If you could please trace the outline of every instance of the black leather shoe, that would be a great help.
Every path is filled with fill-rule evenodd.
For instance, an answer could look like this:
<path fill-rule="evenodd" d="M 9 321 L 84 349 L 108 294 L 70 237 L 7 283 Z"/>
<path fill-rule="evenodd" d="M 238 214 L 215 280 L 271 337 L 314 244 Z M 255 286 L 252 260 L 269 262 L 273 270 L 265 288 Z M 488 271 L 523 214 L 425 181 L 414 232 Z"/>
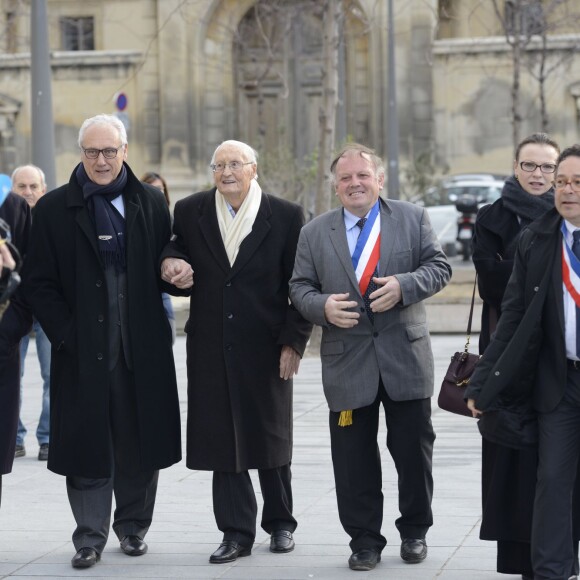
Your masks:
<path fill-rule="evenodd" d="M 400 551 L 401 558 L 408 563 L 418 563 L 424 560 L 427 555 L 427 547 L 425 539 L 421 539 L 403 538 Z"/>
<path fill-rule="evenodd" d="M 96 564 L 100 560 L 100 556 L 94 548 L 84 547 L 77 551 L 77 552 L 71 561 L 72 567 L 77 568 L 88 568 Z"/>
<path fill-rule="evenodd" d="M 127 555 L 132 556 L 140 556 L 145 554 L 148 549 L 148 545 L 139 537 L 135 535 L 127 535 L 121 538 L 120 547 L 123 552 Z"/>
<path fill-rule="evenodd" d="M 270 547 L 270 551 L 276 553 L 286 553 L 292 551 L 295 547 L 295 543 L 291 532 L 286 530 L 277 530 L 272 532 L 271 537 Z"/>
<path fill-rule="evenodd" d="M 47 461 L 48 459 L 49 449 L 49 445 L 45 443 L 46 444 L 41 444 L 39 449 L 38 458 L 39 461 Z"/>
<path fill-rule="evenodd" d="M 348 561 L 349 567 L 351 570 L 360 571 L 368 571 L 374 569 L 376 565 L 381 559 L 380 553 L 374 550 L 368 549 L 362 549 L 352 553 Z"/>
<path fill-rule="evenodd" d="M 217 564 L 233 562 L 239 557 L 243 557 L 251 555 L 251 549 L 242 545 L 235 541 L 228 540 L 223 542 L 222 542 L 218 549 L 211 555 L 209 561 Z"/>

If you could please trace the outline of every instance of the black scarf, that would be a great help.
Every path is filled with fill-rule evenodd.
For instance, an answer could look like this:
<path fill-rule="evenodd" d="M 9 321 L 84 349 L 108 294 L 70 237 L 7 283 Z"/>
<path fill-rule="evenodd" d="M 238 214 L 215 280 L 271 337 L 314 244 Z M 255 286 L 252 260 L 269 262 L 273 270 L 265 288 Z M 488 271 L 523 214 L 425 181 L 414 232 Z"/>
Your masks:
<path fill-rule="evenodd" d="M 515 176 L 510 176 L 505 183 L 502 192 L 502 198 L 504 206 L 510 211 L 519 217 L 522 227 L 527 225 L 554 207 L 554 193 L 552 188 L 542 195 L 532 195 L 525 191 Z"/>
<path fill-rule="evenodd" d="M 125 219 L 110 202 L 121 194 L 127 183 L 127 172 L 124 163 L 117 178 L 108 185 L 99 185 L 90 180 L 81 162 L 76 170 L 76 177 L 83 191 L 83 196 L 87 204 L 89 212 L 95 224 L 97 235 L 99 251 L 105 267 L 115 267 L 116 272 L 126 271 L 125 226 Z"/>

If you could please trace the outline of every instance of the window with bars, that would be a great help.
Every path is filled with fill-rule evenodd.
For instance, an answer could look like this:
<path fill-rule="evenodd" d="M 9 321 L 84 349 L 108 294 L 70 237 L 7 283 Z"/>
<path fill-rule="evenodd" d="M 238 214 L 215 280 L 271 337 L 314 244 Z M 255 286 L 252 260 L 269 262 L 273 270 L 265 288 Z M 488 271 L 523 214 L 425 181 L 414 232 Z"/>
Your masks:
<path fill-rule="evenodd" d="M 544 11 L 540 0 L 507 0 L 505 6 L 505 15 L 508 34 L 519 34 L 527 37 L 540 34 L 544 31 L 545 25 Z"/>
<path fill-rule="evenodd" d="M 94 33 L 94 17 L 90 16 L 86 17 L 60 17 L 61 42 L 62 50 L 70 51 L 95 50 Z"/>

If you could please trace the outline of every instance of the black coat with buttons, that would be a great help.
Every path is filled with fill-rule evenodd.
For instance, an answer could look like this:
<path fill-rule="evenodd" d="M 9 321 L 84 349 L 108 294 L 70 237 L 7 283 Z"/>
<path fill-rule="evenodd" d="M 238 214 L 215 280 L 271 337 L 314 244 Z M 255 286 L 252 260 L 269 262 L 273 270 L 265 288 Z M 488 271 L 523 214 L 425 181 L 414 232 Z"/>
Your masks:
<path fill-rule="evenodd" d="M 37 203 L 24 275 L 25 296 L 52 344 L 51 381 L 51 434 L 48 468 L 57 473 L 95 478 L 110 476 L 112 463 L 110 444 L 109 395 L 109 319 L 107 287 L 102 261 L 98 250 L 95 229 L 74 172 L 69 183 L 43 196 Z M 162 194 L 156 189 L 140 183 L 127 165 L 128 181 L 123 194 L 126 224 L 127 296 L 128 328 L 138 415 L 141 466 L 145 470 L 161 469 L 179 461 L 181 457 L 180 417 L 170 327 L 163 308 L 158 263 L 160 254 L 170 237 L 170 220 L 167 205 Z"/>
<path fill-rule="evenodd" d="M 501 398 L 516 398 L 527 393 L 531 394 L 534 410 L 544 413 L 552 411 L 558 404 L 564 395 L 567 371 L 562 284 L 562 252 L 561 217 L 555 208 L 531 224 L 521 235 L 516 252 L 513 271 L 507 286 L 501 308 L 502 312 L 496 332 L 478 365 L 466 392 L 466 398 L 474 398 L 477 409 L 484 410 L 491 408 Z M 540 285 L 547 284 L 545 293 L 539 291 Z"/>
<path fill-rule="evenodd" d="M 263 193 L 259 210 L 251 232 L 243 241 L 233 266 L 229 264 L 217 221 L 214 189 L 194 194 L 176 204 L 174 212 L 174 240 L 163 255 L 185 258 L 194 269 L 194 284 L 191 295 L 189 319 L 186 325 L 188 386 L 187 466 L 192 469 L 238 472 L 253 468 L 267 469 L 289 464 L 292 453 L 292 380 L 282 380 L 279 375 L 279 364 L 282 345 L 289 345 L 302 355 L 312 327 L 289 303 L 288 284 L 293 268 L 297 243 L 303 220 L 303 211 L 298 205 Z"/>

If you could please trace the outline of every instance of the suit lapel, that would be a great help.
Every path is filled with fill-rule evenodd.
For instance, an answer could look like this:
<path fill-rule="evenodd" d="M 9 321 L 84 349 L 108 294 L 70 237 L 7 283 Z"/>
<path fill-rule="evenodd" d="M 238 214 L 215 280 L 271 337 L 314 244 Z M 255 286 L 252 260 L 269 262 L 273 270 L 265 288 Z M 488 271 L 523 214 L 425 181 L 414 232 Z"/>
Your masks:
<path fill-rule="evenodd" d="M 381 211 L 380 215 L 381 219 L 381 229 L 380 233 L 381 237 L 379 263 L 379 276 L 382 277 L 386 276 L 393 249 L 395 246 L 395 242 L 399 225 L 399 220 L 392 216 L 392 212 L 387 203 L 381 200 Z"/>
<path fill-rule="evenodd" d="M 86 238 L 100 263 L 101 261 L 97 243 L 95 228 L 86 205 L 84 202 L 82 191 L 76 182 L 71 179 L 67 193 L 67 207 L 76 210 L 75 219 L 81 231 Z"/>
<path fill-rule="evenodd" d="M 342 209 L 335 211 L 334 219 L 331 220 L 329 236 L 334 249 L 348 277 L 360 296 L 360 291 L 354 270 L 351 256 L 346 235 L 346 231 Z"/>
<path fill-rule="evenodd" d="M 251 231 L 248 235 L 242 242 L 238 253 L 231 270 L 231 277 L 239 272 L 252 257 L 265 238 L 269 233 L 271 229 L 270 221 L 271 211 L 270 205 L 266 194 L 262 193 L 262 197 L 259 209 Z"/>
<path fill-rule="evenodd" d="M 562 246 L 563 242 L 562 235 L 558 229 L 558 245 L 557 250 L 554 255 L 552 274 L 551 280 L 552 288 L 555 298 L 556 307 L 558 316 L 558 324 L 561 336 L 565 335 L 564 299 L 562 272 Z"/>
<path fill-rule="evenodd" d="M 216 261 L 223 270 L 227 273 L 231 270 L 229 262 L 219 228 L 215 204 L 216 189 L 214 188 L 206 198 L 199 220 L 199 224 L 200 230 L 208 245 Z"/>

